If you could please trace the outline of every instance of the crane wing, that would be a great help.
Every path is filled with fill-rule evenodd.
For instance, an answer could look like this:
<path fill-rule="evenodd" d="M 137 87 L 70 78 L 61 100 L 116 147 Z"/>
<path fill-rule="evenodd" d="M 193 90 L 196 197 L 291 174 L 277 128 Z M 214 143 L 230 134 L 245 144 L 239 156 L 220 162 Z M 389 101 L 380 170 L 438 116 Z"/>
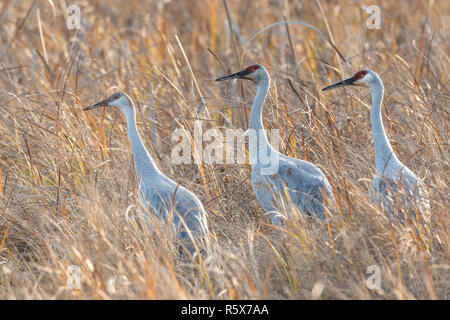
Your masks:
<path fill-rule="evenodd" d="M 318 167 L 308 163 L 308 165 L 300 168 L 297 163 L 284 159 L 280 159 L 278 172 L 272 175 L 260 175 L 256 167 L 252 171 L 252 180 L 254 191 L 264 210 L 269 211 L 282 211 L 284 201 L 290 200 L 302 213 L 324 219 L 325 215 L 324 204 L 329 199 L 334 200 L 332 190 L 326 178 Z M 323 198 L 324 193 L 328 199 Z M 270 216 L 273 220 L 274 213 Z"/>
<path fill-rule="evenodd" d="M 153 214 L 165 221 L 170 220 L 176 228 L 180 238 L 186 239 L 190 237 L 188 233 L 192 232 L 195 237 L 208 234 L 208 230 L 206 216 L 207 215 L 201 202 L 196 195 L 184 187 L 178 184 L 166 177 L 163 179 L 158 179 L 158 184 L 151 185 L 147 183 L 140 183 L 141 201 L 146 207 L 150 207 Z M 186 226 L 189 231 L 186 230 Z"/>

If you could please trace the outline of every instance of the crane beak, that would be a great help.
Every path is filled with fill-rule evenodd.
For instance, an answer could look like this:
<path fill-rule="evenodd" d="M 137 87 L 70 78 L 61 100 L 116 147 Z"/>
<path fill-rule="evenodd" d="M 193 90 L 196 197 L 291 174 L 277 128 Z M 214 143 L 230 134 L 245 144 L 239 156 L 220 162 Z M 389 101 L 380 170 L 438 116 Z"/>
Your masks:
<path fill-rule="evenodd" d="M 349 78 L 334 84 L 326 87 L 322 89 L 322 91 L 326 91 L 340 87 L 352 85 L 354 85 L 356 80 L 358 80 L 353 77 Z"/>
<path fill-rule="evenodd" d="M 222 81 L 227 80 L 240 78 L 243 79 L 250 79 L 245 77 L 247 73 L 243 70 L 229 75 L 228 75 L 217 78 L 215 81 Z"/>
<path fill-rule="evenodd" d="M 85 111 L 91 110 L 96 108 L 108 106 L 109 100 L 110 99 L 107 99 L 103 100 L 97 103 L 87 107 L 82 110 Z"/>

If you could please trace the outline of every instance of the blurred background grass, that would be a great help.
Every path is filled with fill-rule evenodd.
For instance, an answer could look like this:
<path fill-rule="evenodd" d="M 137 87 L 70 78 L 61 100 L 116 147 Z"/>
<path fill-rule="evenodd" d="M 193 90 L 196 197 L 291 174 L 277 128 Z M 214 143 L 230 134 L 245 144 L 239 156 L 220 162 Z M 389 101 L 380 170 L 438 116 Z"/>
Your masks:
<path fill-rule="evenodd" d="M 213 0 L 205 1 L 55 1 L 6 0 L 0 6 L 0 298 L 74 299 L 191 298 L 218 299 L 410 299 L 448 298 L 448 227 L 449 27 L 450 5 L 448 1 L 258 1 Z M 255 88 L 251 83 L 239 83 L 234 91 L 230 84 L 212 82 L 219 75 L 239 70 L 255 62 L 264 65 L 272 76 L 272 86 L 263 112 L 266 129 L 280 129 L 280 152 L 319 164 L 332 183 L 340 211 L 329 227 L 302 219 L 280 230 L 272 230 L 251 190 L 249 165 L 171 165 L 171 132 L 182 127 L 192 134 L 194 121 L 202 120 L 203 128 L 247 128 L 248 115 Z M 135 99 L 139 128 L 147 147 L 164 173 L 198 194 L 208 212 L 214 251 L 201 265 L 181 260 L 167 235 L 150 235 L 134 223 L 136 184 L 123 116 L 112 110 L 83 113 L 82 108 L 110 94 L 115 86 Z M 351 75 L 361 68 L 370 68 L 380 75 L 385 85 L 384 124 L 399 159 L 423 178 L 432 195 L 433 224 L 427 232 L 387 220 L 368 198 L 368 184 L 375 171 L 369 119 L 370 95 L 366 89 L 348 89 L 322 94 L 320 88 Z M 247 46 L 249 39 L 262 28 L 283 19 L 304 21 L 324 31 L 349 61 L 344 64 L 330 46 L 311 29 L 296 25 L 278 26 L 263 32 Z M 382 29 L 369 30 L 366 24 L 369 15 L 361 6 L 375 4 L 381 8 Z M 69 30 L 66 24 L 68 6 L 75 3 L 81 9 L 81 30 Z M 380 266 L 382 283 L 379 291 L 366 288 L 368 265 Z M 66 289 L 69 265 L 81 267 L 81 290 Z"/>

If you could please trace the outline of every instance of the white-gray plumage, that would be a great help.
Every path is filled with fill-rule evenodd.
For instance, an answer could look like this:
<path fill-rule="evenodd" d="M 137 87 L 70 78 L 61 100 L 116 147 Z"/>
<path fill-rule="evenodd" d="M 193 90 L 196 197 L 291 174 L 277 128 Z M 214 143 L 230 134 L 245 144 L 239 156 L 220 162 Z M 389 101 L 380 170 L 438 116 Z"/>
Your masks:
<path fill-rule="evenodd" d="M 139 192 L 139 203 L 145 208 L 150 208 L 152 213 L 163 221 L 171 223 L 179 238 L 183 241 L 183 245 L 193 254 L 195 246 L 191 239 L 193 239 L 207 250 L 209 246 L 207 220 L 207 215 L 201 202 L 196 195 L 184 187 L 175 182 L 166 176 L 161 172 L 145 147 L 137 130 L 134 105 L 130 97 L 122 92 L 116 92 L 106 99 L 84 109 L 85 111 L 100 107 L 113 106 L 121 110 L 125 117 L 127 122 L 128 134 L 138 180 Z M 147 219 L 147 228 L 151 225 Z"/>
<path fill-rule="evenodd" d="M 361 70 L 352 77 L 327 87 L 323 89 L 324 91 L 338 87 L 350 85 L 360 85 L 369 88 L 372 98 L 372 105 L 370 115 L 375 155 L 376 175 L 372 181 L 371 186 L 371 194 L 375 201 L 384 208 L 387 213 L 391 215 L 400 215 L 400 218 L 404 218 L 402 213 L 407 213 L 414 217 L 418 211 L 422 212 L 424 220 L 429 222 L 430 212 L 429 197 L 422 181 L 407 167 L 397 158 L 387 137 L 382 121 L 381 110 L 384 88 L 382 81 L 374 71 L 368 70 Z M 402 207 L 402 211 L 397 209 Z"/>
<path fill-rule="evenodd" d="M 274 149 L 268 140 L 263 126 L 262 115 L 262 108 L 270 86 L 270 77 L 266 69 L 259 65 L 253 65 L 242 71 L 216 79 L 218 81 L 240 78 L 250 80 L 257 85 L 257 92 L 251 110 L 249 123 L 250 135 L 249 139 L 250 143 L 249 147 L 250 161 L 252 165 L 251 180 L 255 195 L 263 209 L 270 217 L 273 225 L 282 225 L 284 213 L 289 211 L 289 203 L 293 204 L 301 213 L 321 219 L 325 219 L 326 204 L 334 201 L 332 189 L 327 179 L 319 167 L 306 161 L 285 156 Z"/>

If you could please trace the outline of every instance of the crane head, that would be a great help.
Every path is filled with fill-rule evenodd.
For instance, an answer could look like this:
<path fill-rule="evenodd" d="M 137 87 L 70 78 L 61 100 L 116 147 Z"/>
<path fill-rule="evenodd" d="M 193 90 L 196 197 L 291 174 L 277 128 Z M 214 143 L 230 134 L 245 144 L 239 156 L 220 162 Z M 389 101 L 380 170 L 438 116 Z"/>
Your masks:
<path fill-rule="evenodd" d="M 263 71 L 263 67 L 257 64 L 253 65 L 252 65 L 241 71 L 228 75 L 217 78 L 215 81 L 220 81 L 234 79 L 244 79 L 252 81 L 257 84 L 259 80 Z"/>
<path fill-rule="evenodd" d="M 124 93 L 119 91 L 114 93 L 107 98 L 97 103 L 87 107 L 82 110 L 86 111 L 97 108 L 102 107 L 112 106 L 120 108 L 130 106 L 130 100 L 128 96 Z"/>
<path fill-rule="evenodd" d="M 345 86 L 354 85 L 366 86 L 372 81 L 373 77 L 373 72 L 369 70 L 359 70 L 354 76 L 334 84 L 326 87 L 321 90 L 325 91 Z"/>

